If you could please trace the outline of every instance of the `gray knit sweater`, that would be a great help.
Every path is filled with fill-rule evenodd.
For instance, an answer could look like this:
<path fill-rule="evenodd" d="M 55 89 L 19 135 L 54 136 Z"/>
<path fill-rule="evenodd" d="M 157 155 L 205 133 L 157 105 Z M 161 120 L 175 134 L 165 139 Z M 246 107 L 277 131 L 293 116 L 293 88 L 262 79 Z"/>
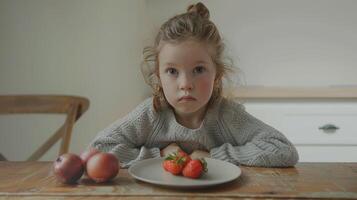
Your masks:
<path fill-rule="evenodd" d="M 126 168 L 138 161 L 149 158 L 160 157 L 160 149 L 161 149 L 172 143 L 178 144 L 185 152 L 189 153 L 197 149 L 204 150 L 210 152 L 211 158 L 223 160 L 239 165 L 270 167 L 283 167 L 292 166 L 296 164 L 298 160 L 298 154 L 296 149 L 293 145 L 285 136 L 275 129 L 257 119 L 245 111 L 243 105 L 223 98 L 219 100 L 208 110 L 201 126 L 196 129 L 189 129 L 179 124 L 176 120 L 172 109 L 167 109 L 157 113 L 153 109 L 153 98 L 148 98 L 126 116 L 118 120 L 107 128 L 100 132 L 90 145 L 102 151 L 114 153 L 120 160 L 121 167 Z"/>

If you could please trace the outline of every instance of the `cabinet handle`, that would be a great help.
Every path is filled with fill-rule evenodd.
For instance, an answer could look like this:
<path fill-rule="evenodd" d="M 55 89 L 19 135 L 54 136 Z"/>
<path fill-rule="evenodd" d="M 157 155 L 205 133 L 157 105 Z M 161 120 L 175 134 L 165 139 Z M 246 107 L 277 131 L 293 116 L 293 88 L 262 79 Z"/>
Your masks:
<path fill-rule="evenodd" d="M 335 131 L 340 128 L 338 127 L 333 124 L 327 124 L 325 125 L 324 125 L 318 128 L 321 130 L 326 131 Z"/>

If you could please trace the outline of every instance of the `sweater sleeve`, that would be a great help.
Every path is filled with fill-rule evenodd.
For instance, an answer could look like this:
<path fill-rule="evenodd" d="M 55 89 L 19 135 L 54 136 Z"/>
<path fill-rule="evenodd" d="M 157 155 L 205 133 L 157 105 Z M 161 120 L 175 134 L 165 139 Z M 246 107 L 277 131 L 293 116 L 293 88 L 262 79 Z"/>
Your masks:
<path fill-rule="evenodd" d="M 108 152 L 112 153 L 118 157 L 121 167 L 127 168 L 136 162 L 144 159 L 156 157 L 160 157 L 160 149 L 155 147 L 153 148 L 149 148 L 145 146 L 146 139 L 153 129 L 157 117 L 155 113 L 152 108 L 152 102 L 150 98 L 142 103 L 126 116 L 118 120 L 102 131 L 98 133 L 95 139 L 91 142 L 90 146 L 104 152 Z"/>
<path fill-rule="evenodd" d="M 281 133 L 277 130 L 262 122 L 245 111 L 243 106 L 237 103 L 232 102 L 229 107 L 233 107 L 233 109 L 224 110 L 224 114 L 220 122 L 226 133 L 226 141 L 221 145 L 210 150 L 211 157 L 214 158 L 228 161 L 238 165 L 240 164 L 249 166 L 270 167 L 285 167 L 294 166 L 298 161 L 299 157 L 296 149 L 292 143 Z"/>

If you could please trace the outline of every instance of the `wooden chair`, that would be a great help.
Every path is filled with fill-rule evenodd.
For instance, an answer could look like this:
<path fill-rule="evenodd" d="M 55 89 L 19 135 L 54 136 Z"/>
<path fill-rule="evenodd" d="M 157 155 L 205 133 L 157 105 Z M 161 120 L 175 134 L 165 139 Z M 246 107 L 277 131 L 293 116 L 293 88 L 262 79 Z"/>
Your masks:
<path fill-rule="evenodd" d="M 60 149 L 58 155 L 68 152 L 71 137 L 72 129 L 74 124 L 89 107 L 89 100 L 83 97 L 69 96 L 43 95 L 0 95 L 0 114 L 24 114 L 41 113 L 66 114 L 66 119 L 63 125 L 43 144 L 28 158 L 28 161 L 32 161 L 37 160 L 47 152 L 58 140 L 62 138 Z M 6 158 L 0 154 L 0 159 L 6 160 Z"/>

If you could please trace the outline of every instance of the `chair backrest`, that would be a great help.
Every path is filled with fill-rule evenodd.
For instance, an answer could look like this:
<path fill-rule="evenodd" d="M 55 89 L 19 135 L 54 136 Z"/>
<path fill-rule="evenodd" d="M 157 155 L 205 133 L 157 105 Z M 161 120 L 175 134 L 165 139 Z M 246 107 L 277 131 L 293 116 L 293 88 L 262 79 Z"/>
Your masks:
<path fill-rule="evenodd" d="M 47 152 L 58 140 L 62 138 L 60 149 L 58 156 L 68 152 L 71 137 L 72 129 L 74 124 L 89 107 L 89 101 L 87 98 L 74 96 L 41 95 L 0 95 L 0 114 L 23 114 L 42 113 L 44 114 L 48 113 L 59 114 L 66 114 L 66 119 L 64 123 L 52 136 L 47 139 L 45 143 L 40 146 L 28 159 L 28 161 L 32 161 L 37 160 Z M 2 159 L 5 159 L 4 155 Z"/>

